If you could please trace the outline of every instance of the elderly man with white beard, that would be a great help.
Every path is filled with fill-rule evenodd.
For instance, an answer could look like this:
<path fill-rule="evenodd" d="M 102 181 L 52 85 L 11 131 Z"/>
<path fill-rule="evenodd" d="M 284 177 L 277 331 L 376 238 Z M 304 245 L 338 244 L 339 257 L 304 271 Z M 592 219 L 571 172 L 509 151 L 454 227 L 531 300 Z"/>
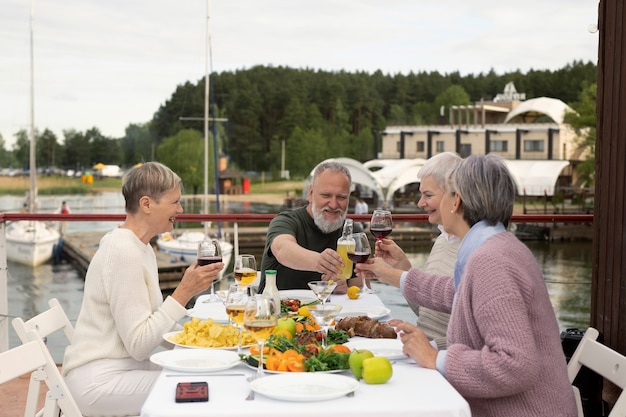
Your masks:
<path fill-rule="evenodd" d="M 258 292 L 263 291 L 265 284 L 264 270 L 277 270 L 277 286 L 279 290 L 296 289 L 308 289 L 307 283 L 311 281 L 332 279 L 338 282 L 335 293 L 344 293 L 349 285 L 361 285 L 361 279 L 338 280 L 336 276 L 343 264 L 339 255 L 336 251 L 338 239 L 341 235 L 348 208 L 351 185 L 351 176 L 349 170 L 334 161 L 317 165 L 308 192 L 308 205 L 281 212 L 271 222 L 269 226 L 261 266 L 262 274 Z M 355 229 L 361 229 L 355 223 Z"/>

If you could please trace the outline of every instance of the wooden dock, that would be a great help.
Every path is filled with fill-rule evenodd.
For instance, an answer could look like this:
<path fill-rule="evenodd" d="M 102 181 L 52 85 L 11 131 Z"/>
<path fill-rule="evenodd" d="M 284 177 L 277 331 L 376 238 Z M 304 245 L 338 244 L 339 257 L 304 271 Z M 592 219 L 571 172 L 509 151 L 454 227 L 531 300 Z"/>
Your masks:
<path fill-rule="evenodd" d="M 76 232 L 63 236 L 62 256 L 73 264 L 82 274 L 86 273 L 89 264 L 99 246 L 99 242 L 106 232 Z M 166 291 L 175 289 L 189 263 L 182 262 L 177 258 L 158 250 L 155 243 L 153 245 L 157 259 L 161 288 Z M 438 233 L 436 229 L 428 227 L 403 227 L 394 227 L 393 236 L 397 242 L 402 243 L 429 241 L 436 237 Z M 240 249 L 256 249 L 261 251 L 265 244 L 267 227 L 238 227 L 238 244 Z M 228 227 L 221 230 L 228 240 L 233 241 L 234 231 L 232 227 Z"/>
<path fill-rule="evenodd" d="M 91 260 L 99 246 L 99 242 L 106 232 L 81 232 L 79 233 L 66 234 L 63 238 L 62 252 L 64 257 L 70 261 L 76 268 L 84 274 L 86 272 Z M 185 270 L 190 264 L 181 261 L 164 252 L 158 251 L 155 247 L 155 252 L 157 260 L 161 289 L 165 290 L 174 289 L 177 285 Z"/>

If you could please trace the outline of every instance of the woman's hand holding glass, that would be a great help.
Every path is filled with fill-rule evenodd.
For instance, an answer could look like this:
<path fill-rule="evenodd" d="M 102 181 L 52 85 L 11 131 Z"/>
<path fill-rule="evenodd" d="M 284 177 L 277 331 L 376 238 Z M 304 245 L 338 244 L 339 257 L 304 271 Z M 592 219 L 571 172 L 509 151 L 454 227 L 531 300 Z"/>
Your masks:
<path fill-rule="evenodd" d="M 376 278 L 381 281 L 397 287 L 400 285 L 400 279 L 403 271 L 392 267 L 384 261 L 384 259 L 376 257 L 371 258 L 365 263 L 356 264 L 355 269 L 357 276 L 364 278 Z"/>
<path fill-rule="evenodd" d="M 385 260 L 392 267 L 404 270 L 409 270 L 412 266 L 408 258 L 404 252 L 393 240 L 387 239 L 383 239 L 375 241 L 375 257 L 379 257 Z"/>

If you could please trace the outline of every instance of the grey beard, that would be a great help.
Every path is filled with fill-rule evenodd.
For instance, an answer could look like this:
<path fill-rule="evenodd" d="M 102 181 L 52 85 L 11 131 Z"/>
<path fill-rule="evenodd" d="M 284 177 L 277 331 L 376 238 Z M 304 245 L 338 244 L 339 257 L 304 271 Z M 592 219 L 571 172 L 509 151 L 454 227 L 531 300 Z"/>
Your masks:
<path fill-rule="evenodd" d="M 324 217 L 323 210 L 318 210 L 313 205 L 312 209 L 314 221 L 316 225 L 322 232 L 326 233 L 330 233 L 337 230 L 342 227 L 345 219 L 345 212 L 342 213 L 341 217 L 334 221 L 327 221 Z"/>

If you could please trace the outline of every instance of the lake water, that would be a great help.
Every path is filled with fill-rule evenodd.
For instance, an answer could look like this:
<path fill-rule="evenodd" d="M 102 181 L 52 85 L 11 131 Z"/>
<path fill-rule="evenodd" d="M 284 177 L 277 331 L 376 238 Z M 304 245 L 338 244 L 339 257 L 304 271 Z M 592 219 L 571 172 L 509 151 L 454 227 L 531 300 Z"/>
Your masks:
<path fill-rule="evenodd" d="M 560 329 L 575 328 L 584 329 L 589 326 L 591 277 L 591 242 L 527 242 L 543 271 L 548 290 L 559 321 Z M 29 318 L 47 309 L 47 301 L 51 298 L 58 299 L 72 322 L 76 321 L 82 300 L 85 277 L 68 263 L 47 264 L 34 268 L 8 263 L 8 307 L 9 319 L 17 316 Z M 98 196 L 90 197 L 64 196 L 40 199 L 41 212 L 53 212 L 66 199 L 73 213 L 123 213 L 123 199 L 119 193 L 104 193 Z M 397 288 L 375 282 L 372 287 L 391 310 L 394 317 L 413 322 L 415 317 Z M 224 212 L 241 213 L 272 213 L 278 211 L 278 206 L 260 205 L 245 205 L 241 203 L 230 203 L 222 208 Z M 414 266 L 418 267 L 424 264 L 430 249 L 430 244 L 404 246 Z M 110 222 L 68 222 L 68 233 L 89 230 L 110 230 L 114 225 Z M 63 335 L 54 335 L 48 341 L 54 358 L 58 363 L 62 363 L 62 351 L 66 343 Z M 0 211 L 18 211 L 23 199 L 1 197 L 0 202 Z M 19 342 L 11 326 L 9 326 L 9 347 L 16 346 Z M 225 279 L 216 285 L 218 289 L 227 289 L 229 283 Z M 260 263 L 262 248 L 252 251 Z M 200 207 L 185 207 L 186 212 L 196 212 Z"/>

